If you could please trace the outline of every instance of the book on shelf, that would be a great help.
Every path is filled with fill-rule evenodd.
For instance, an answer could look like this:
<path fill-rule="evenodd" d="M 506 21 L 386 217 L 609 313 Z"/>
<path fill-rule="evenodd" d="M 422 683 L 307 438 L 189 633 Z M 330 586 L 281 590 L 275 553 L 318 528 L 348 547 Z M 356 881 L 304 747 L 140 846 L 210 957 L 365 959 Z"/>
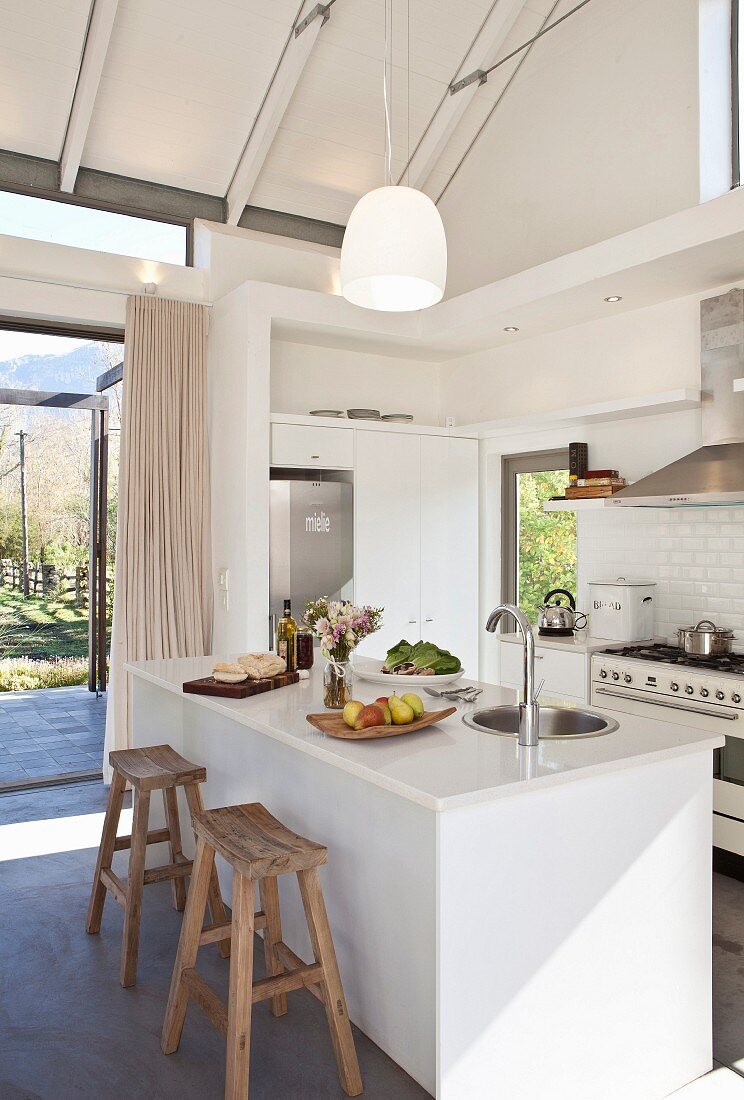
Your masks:
<path fill-rule="evenodd" d="M 618 477 L 586 477 L 582 479 L 579 479 L 573 484 L 579 487 L 606 486 L 613 486 L 620 489 L 626 485 L 626 479 Z"/>
<path fill-rule="evenodd" d="M 619 478 L 619 471 L 611 469 L 601 469 L 591 470 L 587 469 L 583 475 L 583 480 L 592 480 L 600 478 Z"/>
<path fill-rule="evenodd" d="M 571 485 L 566 488 L 564 497 L 568 500 L 591 499 L 611 496 L 623 486 L 602 485 L 592 486 L 575 486 Z"/>

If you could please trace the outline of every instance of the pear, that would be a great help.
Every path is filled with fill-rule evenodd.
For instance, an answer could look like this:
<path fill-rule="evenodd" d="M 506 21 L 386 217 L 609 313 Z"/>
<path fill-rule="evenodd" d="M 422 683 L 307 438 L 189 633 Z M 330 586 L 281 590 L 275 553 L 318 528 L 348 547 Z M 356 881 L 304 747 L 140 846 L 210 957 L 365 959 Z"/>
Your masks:
<path fill-rule="evenodd" d="M 357 700 L 350 700 L 344 708 L 342 717 L 344 721 L 349 727 L 353 729 L 356 721 L 360 713 L 364 708 L 364 704 Z"/>
<path fill-rule="evenodd" d="M 392 723 L 396 725 L 405 725 L 413 722 L 414 716 L 413 708 L 407 703 L 395 696 L 391 696 L 389 701 L 392 719 Z"/>
<path fill-rule="evenodd" d="M 413 711 L 416 718 L 420 718 L 424 712 L 424 705 L 422 699 L 416 693 L 407 693 L 402 696 L 402 701 L 410 706 Z"/>
<path fill-rule="evenodd" d="M 363 707 L 357 717 L 353 728 L 357 731 L 372 727 L 385 725 L 384 715 L 380 706 L 376 704 L 371 704 Z"/>

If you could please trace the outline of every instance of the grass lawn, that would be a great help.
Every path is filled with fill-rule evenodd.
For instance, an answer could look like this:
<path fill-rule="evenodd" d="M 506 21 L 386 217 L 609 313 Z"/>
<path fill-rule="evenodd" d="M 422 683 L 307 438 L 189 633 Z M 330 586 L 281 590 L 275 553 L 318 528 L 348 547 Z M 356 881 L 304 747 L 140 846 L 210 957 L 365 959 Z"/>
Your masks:
<path fill-rule="evenodd" d="M 2 588 L 0 592 L 0 657 L 28 657 L 40 659 L 52 657 L 74 657 L 87 658 L 88 646 L 88 609 L 76 607 L 72 598 L 44 599 L 39 596 L 31 596 L 24 601 L 20 591 Z"/>

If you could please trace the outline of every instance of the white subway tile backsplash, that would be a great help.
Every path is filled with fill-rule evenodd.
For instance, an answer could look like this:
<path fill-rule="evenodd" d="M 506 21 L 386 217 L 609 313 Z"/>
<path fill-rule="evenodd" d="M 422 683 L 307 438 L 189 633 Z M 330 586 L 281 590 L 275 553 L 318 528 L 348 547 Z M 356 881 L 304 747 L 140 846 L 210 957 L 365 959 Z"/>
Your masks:
<path fill-rule="evenodd" d="M 738 640 L 744 640 L 744 509 L 697 509 L 693 515 L 683 509 L 648 509 L 587 512 L 578 514 L 579 606 L 586 606 L 588 599 L 587 581 L 624 575 L 656 581 L 656 631 L 659 636 L 673 638 L 677 628 L 707 617 L 734 630 Z"/>

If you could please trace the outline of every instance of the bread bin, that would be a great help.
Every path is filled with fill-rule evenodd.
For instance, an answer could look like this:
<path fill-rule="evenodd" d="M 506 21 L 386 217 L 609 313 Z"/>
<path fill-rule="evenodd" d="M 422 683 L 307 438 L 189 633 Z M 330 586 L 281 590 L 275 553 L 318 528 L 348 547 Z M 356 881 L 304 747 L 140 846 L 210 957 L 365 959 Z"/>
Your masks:
<path fill-rule="evenodd" d="M 590 631 L 594 637 L 626 642 L 644 641 L 654 637 L 654 604 L 655 582 L 647 580 L 619 577 L 614 579 L 589 582 Z"/>

